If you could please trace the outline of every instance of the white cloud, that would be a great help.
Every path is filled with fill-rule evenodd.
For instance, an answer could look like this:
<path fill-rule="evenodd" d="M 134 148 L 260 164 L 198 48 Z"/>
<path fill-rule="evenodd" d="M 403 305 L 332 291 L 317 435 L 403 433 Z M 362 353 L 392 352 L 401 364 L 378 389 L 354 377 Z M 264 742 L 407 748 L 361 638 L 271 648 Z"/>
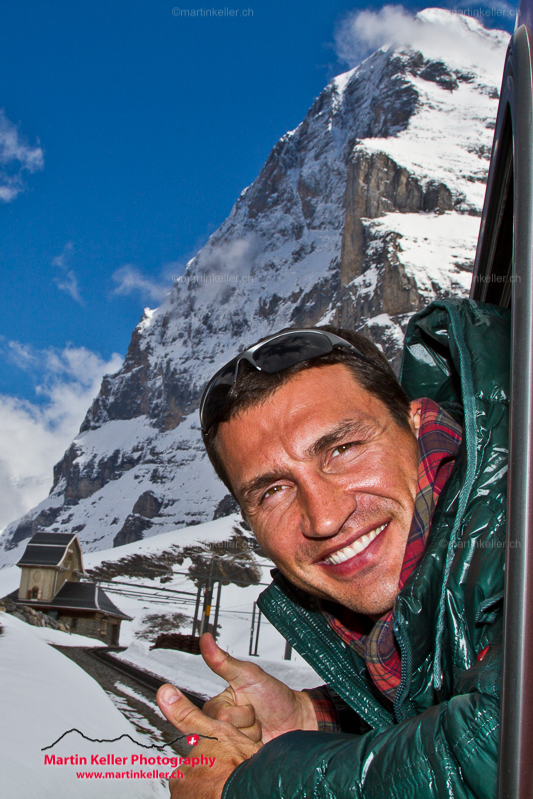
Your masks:
<path fill-rule="evenodd" d="M 261 242 L 257 235 L 253 234 L 241 239 L 237 239 L 227 242 L 221 242 L 205 246 L 194 260 L 197 273 L 207 275 L 211 273 L 220 274 L 242 275 L 248 273 L 261 249 Z"/>
<path fill-rule="evenodd" d="M 192 258 L 185 264 L 180 261 L 171 262 L 164 265 L 158 277 L 147 276 L 134 265 L 128 264 L 116 270 L 112 276 L 115 285 L 112 294 L 118 297 L 138 293 L 143 301 L 158 304 L 171 292 L 173 284 L 187 284 L 194 287 L 201 285 L 203 294 L 217 293 L 228 285 L 209 278 L 226 275 L 230 276 L 249 275 L 255 259 L 261 248 L 260 239 L 255 235 L 251 235 L 246 238 L 229 242 L 217 243 L 209 242 Z"/>
<path fill-rule="evenodd" d="M 143 300 L 149 299 L 153 302 L 161 302 L 165 296 L 171 289 L 171 285 L 169 279 L 164 277 L 159 281 L 145 275 L 136 267 L 132 265 L 126 265 L 114 271 L 112 278 L 116 285 L 112 293 L 119 296 L 126 296 L 136 292 L 140 294 Z"/>
<path fill-rule="evenodd" d="M 370 10 L 354 11 L 344 18 L 336 30 L 335 41 L 337 56 L 351 66 L 355 66 L 376 49 L 384 46 L 409 47 L 419 50 L 429 59 L 440 59 L 465 66 L 471 65 L 485 70 L 497 80 L 501 80 L 502 62 L 499 56 L 510 35 L 502 31 L 486 29 L 476 18 L 440 8 L 428 8 L 414 16 L 401 5 L 386 5 L 378 11 Z"/>
<path fill-rule="evenodd" d="M 244 238 L 226 242 L 215 242 L 211 241 L 189 262 L 183 275 L 177 277 L 177 284 L 187 284 L 192 290 L 200 292 L 204 300 L 213 302 L 222 294 L 226 294 L 231 287 L 235 287 L 241 279 L 244 284 L 253 281 L 253 275 L 256 259 L 261 251 L 261 238 L 254 233 Z"/>
<path fill-rule="evenodd" d="M 62 350 L 39 350 L 13 341 L 3 343 L 3 355 L 8 361 L 29 373 L 35 382 L 35 389 L 42 402 L 38 404 L 7 395 L 0 395 L 0 515 L 0 530 L 11 521 L 24 514 L 46 497 L 52 484 L 53 465 L 58 462 L 75 436 L 92 401 L 98 393 L 103 375 L 118 371 L 123 359 L 116 353 L 107 362 L 97 354 L 85 348 L 66 347 Z"/>
<path fill-rule="evenodd" d="M 52 265 L 58 268 L 63 272 L 63 276 L 57 276 L 53 278 L 59 290 L 64 291 L 76 302 L 83 306 L 84 305 L 78 284 L 77 277 L 74 270 L 69 267 L 68 261 L 70 256 L 74 250 L 73 242 L 67 242 L 61 254 L 52 259 Z"/>
<path fill-rule="evenodd" d="M 7 203 L 16 198 L 25 188 L 23 179 L 24 173 L 33 173 L 43 169 L 44 165 L 43 149 L 39 146 L 32 147 L 26 143 L 16 127 L 6 116 L 4 110 L 0 108 L 0 201 Z"/>
<path fill-rule="evenodd" d="M 79 289 L 75 272 L 71 269 L 65 270 L 64 278 L 57 277 L 53 279 L 59 290 L 64 291 L 75 301 L 82 305 L 83 303 Z"/>
<path fill-rule="evenodd" d="M 74 247 L 73 242 L 67 242 L 64 247 L 62 253 L 52 259 L 52 265 L 65 270 L 68 266 L 67 261 L 68 257 L 73 253 Z"/>

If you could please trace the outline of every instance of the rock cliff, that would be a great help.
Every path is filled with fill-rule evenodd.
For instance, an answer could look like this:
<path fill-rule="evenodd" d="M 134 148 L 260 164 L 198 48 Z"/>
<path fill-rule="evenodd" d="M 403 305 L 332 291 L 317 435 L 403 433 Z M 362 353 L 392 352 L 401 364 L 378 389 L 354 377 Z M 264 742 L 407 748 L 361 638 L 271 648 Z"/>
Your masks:
<path fill-rule="evenodd" d="M 405 325 L 410 315 L 438 296 L 468 293 L 488 167 L 498 96 L 500 65 L 490 73 L 469 61 L 468 37 L 494 52 L 494 59 L 502 65 L 508 34 L 483 29 L 476 21 L 433 9 L 418 16 L 437 14 L 450 26 L 461 25 L 467 41 L 462 62 L 439 60 L 409 48 L 381 48 L 354 69 L 334 79 L 317 98 L 299 126 L 278 140 L 255 182 L 242 192 L 229 216 L 189 264 L 158 310 L 147 310 L 133 334 L 123 367 L 117 374 L 106 376 L 74 442 L 54 469 L 54 485 L 49 498 L 3 533 L 0 554 L 3 563 L 19 559 L 19 548 L 37 529 L 77 531 L 85 552 L 115 546 L 232 512 L 233 505 L 205 458 L 200 440 L 197 410 L 204 382 L 223 362 L 262 335 L 281 327 L 331 322 L 368 332 L 397 366 Z"/>

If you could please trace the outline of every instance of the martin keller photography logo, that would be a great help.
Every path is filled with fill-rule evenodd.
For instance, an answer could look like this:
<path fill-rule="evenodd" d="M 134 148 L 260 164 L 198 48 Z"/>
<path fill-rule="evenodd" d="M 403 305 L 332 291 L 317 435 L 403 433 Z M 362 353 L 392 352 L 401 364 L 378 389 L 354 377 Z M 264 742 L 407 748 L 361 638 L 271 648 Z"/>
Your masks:
<path fill-rule="evenodd" d="M 58 755 L 52 753 L 44 755 L 44 766 L 89 766 L 114 767 L 114 770 L 102 771 L 76 771 L 76 779 L 109 780 L 136 779 L 184 779 L 184 773 L 179 770 L 179 766 L 185 765 L 194 768 L 202 766 L 212 769 L 216 762 L 216 756 L 165 755 L 161 754 L 156 755 L 101 753 L 85 755 L 77 753 L 66 755 Z M 167 744 L 161 745 L 147 745 L 134 740 L 129 734 L 125 733 L 113 739 L 100 739 L 87 736 L 76 728 L 72 728 L 61 735 L 57 740 L 40 750 L 46 753 L 71 734 L 77 734 L 83 739 L 92 743 L 115 743 L 127 738 L 136 746 L 146 749 L 164 750 L 169 746 L 185 739 L 187 745 L 193 747 L 198 745 L 201 739 L 218 740 L 217 738 L 197 733 L 182 734 Z M 152 770 L 144 770 L 143 767 L 150 766 Z M 116 770 L 117 766 L 126 770 Z"/>

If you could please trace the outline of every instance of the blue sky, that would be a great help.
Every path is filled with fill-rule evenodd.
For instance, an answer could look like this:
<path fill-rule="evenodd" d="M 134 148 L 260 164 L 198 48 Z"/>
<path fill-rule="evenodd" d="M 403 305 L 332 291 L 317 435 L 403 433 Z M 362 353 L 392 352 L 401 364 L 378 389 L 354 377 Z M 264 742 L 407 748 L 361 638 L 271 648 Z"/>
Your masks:
<path fill-rule="evenodd" d="M 278 138 L 300 122 L 317 94 L 334 75 L 348 68 L 335 54 L 335 31 L 350 11 L 381 6 L 334 0 L 253 0 L 202 7 L 239 9 L 239 16 L 208 17 L 173 14 L 173 0 L 97 0 L 83 4 L 62 0 L 6 0 L 0 6 L 0 233 L 2 323 L 0 329 L 0 415 L 16 429 L 16 412 L 49 434 L 59 429 L 56 449 L 46 457 L 54 459 L 80 422 L 104 370 L 116 369 L 145 305 L 155 307 L 175 276 L 227 215 L 242 189 L 253 181 Z M 488 6 L 505 9 L 503 16 L 486 18 L 484 23 L 513 30 L 512 8 L 501 0 Z M 78 397 L 69 409 L 54 404 L 64 384 Z M 13 447 L 22 447 L 19 430 L 0 456 L 0 469 Z M 9 480 L 25 480 L 23 464 Z M 184 0 L 182 10 L 203 8 Z M 403 5 L 414 12 L 429 3 Z"/>
<path fill-rule="evenodd" d="M 2 276 L 3 335 L 35 347 L 87 346 L 107 359 L 114 350 L 123 354 L 144 304 L 158 304 L 153 293 L 137 291 L 117 297 L 113 275 L 128 264 L 159 284 L 167 271 L 178 271 L 228 214 L 237 196 L 256 176 L 278 138 L 300 122 L 314 98 L 332 76 L 342 70 L 332 47 L 334 24 L 353 3 L 333 2 L 284 2 L 251 0 L 253 16 L 234 18 L 189 18 L 172 16 L 172 2 L 50 2 L 4 2 L 0 11 L 1 38 L 0 105 L 31 146 L 39 141 L 44 153 L 44 169 L 24 178 L 28 190 L 0 208 Z M 15 366 L 1 370 L 0 391 L 31 396 L 31 376 Z"/>

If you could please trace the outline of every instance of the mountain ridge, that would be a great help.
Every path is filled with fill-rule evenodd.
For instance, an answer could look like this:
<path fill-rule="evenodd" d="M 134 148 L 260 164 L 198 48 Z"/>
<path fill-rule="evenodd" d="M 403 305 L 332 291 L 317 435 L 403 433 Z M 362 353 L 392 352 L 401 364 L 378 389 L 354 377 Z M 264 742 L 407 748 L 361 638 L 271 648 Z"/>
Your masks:
<path fill-rule="evenodd" d="M 1 540 L 0 559 L 6 564 L 18 557 L 17 549 L 38 528 L 78 532 L 86 552 L 126 543 L 178 527 L 205 522 L 223 508 L 234 509 L 223 486 L 217 481 L 203 451 L 196 412 L 204 383 L 223 362 L 254 340 L 280 327 L 332 323 L 369 333 L 397 367 L 405 325 L 410 315 L 438 296 L 467 293 L 469 285 L 490 154 L 499 87 L 486 68 L 425 56 L 422 51 L 406 47 L 383 47 L 353 69 L 333 79 L 317 97 L 301 124 L 278 140 L 255 181 L 241 193 L 227 219 L 192 260 L 158 309 L 147 309 L 133 333 L 124 364 L 118 374 L 106 376 L 74 442 L 54 469 L 54 483 L 50 496 L 26 516 L 8 526 Z M 503 59 L 508 34 L 486 30 L 474 20 L 458 21 L 449 11 L 430 18 L 448 21 L 452 31 L 460 23 L 476 47 L 481 43 Z"/>

